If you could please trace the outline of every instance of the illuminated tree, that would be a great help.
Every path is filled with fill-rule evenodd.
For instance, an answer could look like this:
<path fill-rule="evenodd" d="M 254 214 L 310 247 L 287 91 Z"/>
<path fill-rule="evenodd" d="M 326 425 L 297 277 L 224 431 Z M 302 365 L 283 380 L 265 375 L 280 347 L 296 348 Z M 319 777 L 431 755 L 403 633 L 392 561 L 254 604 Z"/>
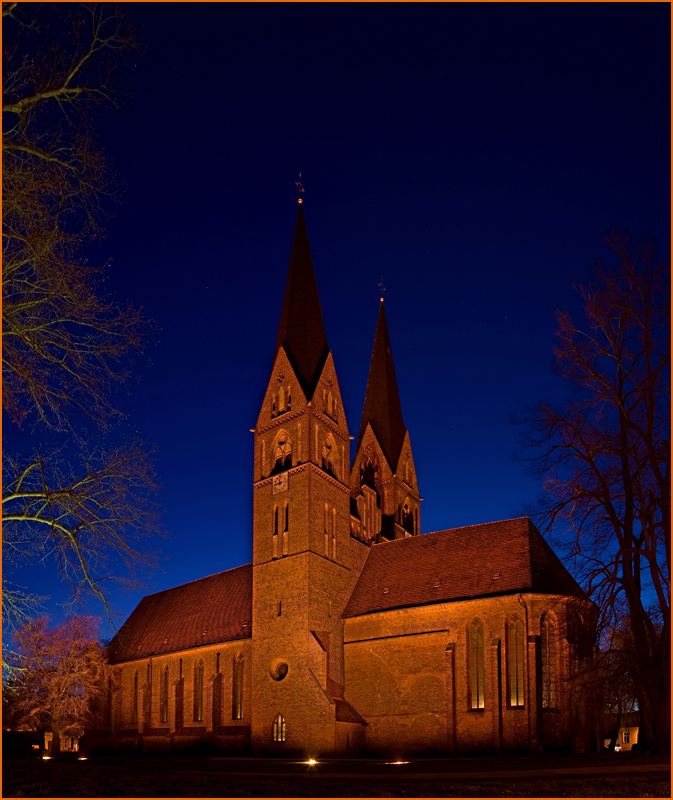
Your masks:
<path fill-rule="evenodd" d="M 110 401 L 114 387 L 129 378 L 130 356 L 140 351 L 148 327 L 139 311 L 119 304 L 102 292 L 106 266 L 90 266 L 83 248 L 103 232 L 104 205 L 114 196 L 114 185 L 92 131 L 91 110 L 96 103 L 117 103 L 113 77 L 120 65 L 120 56 L 137 48 L 134 36 L 118 6 L 94 4 L 36 4 L 3 2 L 3 408 L 13 422 L 68 439 L 56 451 L 43 445 L 29 459 L 5 456 L 3 483 L 4 566 L 51 556 L 77 596 L 87 590 L 105 601 L 105 584 L 142 560 L 140 541 L 156 530 L 155 483 L 151 466 L 151 451 L 138 442 L 93 450 L 90 422 L 103 431 L 122 416 Z M 3 623 L 12 627 L 34 611 L 36 597 L 3 582 Z M 73 455 L 73 442 L 83 452 Z"/>
<path fill-rule="evenodd" d="M 47 617 L 41 617 L 22 626 L 15 634 L 15 657 L 18 667 L 12 678 L 3 689 L 3 723 L 19 729 L 29 729 L 41 732 L 49 731 L 53 733 L 52 755 L 60 750 L 60 735 L 78 737 L 83 734 L 90 719 L 92 703 L 103 687 L 108 668 L 106 657 L 96 638 L 97 628 L 95 619 L 88 617 L 73 617 L 55 627 L 50 627 Z"/>
<path fill-rule="evenodd" d="M 669 268 L 657 261 L 652 245 L 630 251 L 626 237 L 612 233 L 606 240 L 618 262 L 614 270 L 599 268 L 596 286 L 580 287 L 587 324 L 576 326 L 568 312 L 558 313 L 556 361 L 560 374 L 574 385 L 573 399 L 561 409 L 542 403 L 527 415 L 530 436 L 527 440 L 544 480 L 545 495 L 539 515 L 543 528 L 554 533 L 557 546 L 564 550 L 571 568 L 601 608 L 603 631 L 618 630 L 625 617 L 629 627 L 630 684 L 635 687 L 641 718 L 641 734 L 652 750 L 670 746 L 670 556 L 671 534 L 670 497 L 670 331 Z"/>

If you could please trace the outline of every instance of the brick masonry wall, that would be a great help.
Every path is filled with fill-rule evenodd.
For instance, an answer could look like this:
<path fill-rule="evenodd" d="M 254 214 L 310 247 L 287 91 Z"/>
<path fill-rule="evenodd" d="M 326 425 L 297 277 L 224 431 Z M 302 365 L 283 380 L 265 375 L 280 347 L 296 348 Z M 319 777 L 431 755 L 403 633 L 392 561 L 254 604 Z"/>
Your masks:
<path fill-rule="evenodd" d="M 496 597 L 388 611 L 346 620 L 344 632 L 346 698 L 367 721 L 366 741 L 368 749 L 395 752 L 402 750 L 463 752 L 534 749 L 567 744 L 569 739 L 568 653 L 565 641 L 565 599 L 554 596 L 524 595 L 520 604 L 516 596 Z M 547 611 L 557 622 L 556 663 L 557 704 L 555 710 L 541 710 L 536 685 L 535 647 L 540 635 L 540 618 Z M 510 707 L 508 692 L 508 647 L 506 624 L 515 614 L 521 619 L 533 645 L 524 647 L 524 708 Z M 469 627 L 475 618 L 484 626 L 485 709 L 473 710 L 470 706 Z"/>

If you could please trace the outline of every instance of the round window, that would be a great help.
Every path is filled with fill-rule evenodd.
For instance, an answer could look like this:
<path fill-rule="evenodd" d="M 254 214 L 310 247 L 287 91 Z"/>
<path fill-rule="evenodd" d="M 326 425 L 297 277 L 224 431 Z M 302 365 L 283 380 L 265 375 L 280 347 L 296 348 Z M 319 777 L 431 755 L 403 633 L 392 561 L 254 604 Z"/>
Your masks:
<path fill-rule="evenodd" d="M 272 662 L 270 669 L 270 674 L 272 678 L 276 681 L 280 681 L 284 679 L 288 673 L 289 668 L 287 662 L 282 659 L 277 659 Z"/>

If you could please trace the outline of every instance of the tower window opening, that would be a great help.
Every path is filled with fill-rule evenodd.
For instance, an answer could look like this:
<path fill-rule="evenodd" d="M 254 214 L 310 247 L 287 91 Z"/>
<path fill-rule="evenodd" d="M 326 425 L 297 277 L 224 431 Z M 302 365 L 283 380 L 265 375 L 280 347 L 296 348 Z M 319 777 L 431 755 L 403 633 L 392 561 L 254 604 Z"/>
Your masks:
<path fill-rule="evenodd" d="M 274 450 L 274 459 L 275 463 L 271 474 L 276 474 L 292 467 L 292 444 L 289 435 L 283 431 L 277 436 L 276 443 Z"/>
<path fill-rule="evenodd" d="M 336 470 L 335 466 L 336 456 L 336 449 L 334 440 L 331 434 L 328 434 L 325 439 L 325 442 L 322 449 L 322 469 L 326 472 L 336 478 Z"/>
<path fill-rule="evenodd" d="M 402 511 L 402 527 L 409 533 L 414 534 L 414 520 L 412 512 L 408 501 L 405 501 Z"/>
<path fill-rule="evenodd" d="M 280 387 L 278 394 L 278 413 L 280 414 L 285 411 L 285 393 L 283 387 Z"/>

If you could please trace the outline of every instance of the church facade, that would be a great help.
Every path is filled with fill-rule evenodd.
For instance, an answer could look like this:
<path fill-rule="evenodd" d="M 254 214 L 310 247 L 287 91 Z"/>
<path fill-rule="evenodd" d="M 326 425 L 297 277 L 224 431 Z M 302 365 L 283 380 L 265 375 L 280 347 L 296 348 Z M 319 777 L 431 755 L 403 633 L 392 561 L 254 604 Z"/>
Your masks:
<path fill-rule="evenodd" d="M 563 747 L 584 748 L 581 704 L 572 679 L 582 655 L 579 633 L 591 604 L 527 517 L 420 534 L 420 498 L 409 434 L 403 421 L 383 301 L 380 307 L 362 417 L 356 441 L 349 433 L 333 359 L 327 341 L 302 206 L 300 201 L 271 374 L 254 431 L 253 520 L 252 563 L 145 597 L 109 645 L 112 676 L 96 712 L 92 744 L 117 750 L 173 751 L 203 746 L 213 751 L 317 755 L 369 753 L 391 754 L 531 751 Z"/>

